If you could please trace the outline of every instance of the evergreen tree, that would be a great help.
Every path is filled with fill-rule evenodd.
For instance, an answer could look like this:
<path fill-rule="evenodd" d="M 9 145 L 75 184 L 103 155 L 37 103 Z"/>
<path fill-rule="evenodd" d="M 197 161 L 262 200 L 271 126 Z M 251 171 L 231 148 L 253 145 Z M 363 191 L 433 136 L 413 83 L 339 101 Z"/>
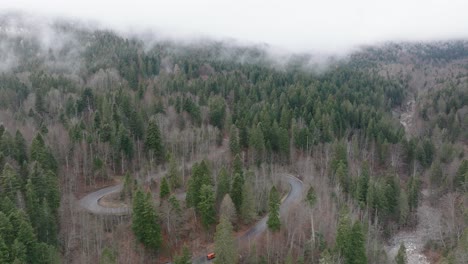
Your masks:
<path fill-rule="evenodd" d="M 215 97 L 210 100 L 209 107 L 210 113 L 209 111 L 210 119 L 211 123 L 220 130 L 223 130 L 226 108 L 225 104 L 224 99 L 219 97 Z"/>
<path fill-rule="evenodd" d="M 17 130 L 15 136 L 15 149 L 16 151 L 15 158 L 18 163 L 18 164 L 22 165 L 23 163 L 28 161 L 27 143 L 23 136 L 19 130 Z"/>
<path fill-rule="evenodd" d="M 241 215 L 242 219 L 245 223 L 250 223 L 254 220 L 256 216 L 255 201 L 255 196 L 252 187 L 251 183 L 249 181 L 245 181 L 243 186 L 242 195 L 242 204 L 240 210 Z"/>
<path fill-rule="evenodd" d="M 361 223 L 358 221 L 356 221 L 353 226 L 351 230 L 350 237 L 351 241 L 350 246 L 350 251 L 348 251 L 349 256 L 345 256 L 346 262 L 352 264 L 367 264 L 366 248 L 366 244 L 364 232 Z"/>
<path fill-rule="evenodd" d="M 5 242 L 1 235 L 0 238 L 0 263 L 10 263 L 12 262 L 10 258 L 10 253 L 11 253 L 8 247 L 5 243 Z"/>
<path fill-rule="evenodd" d="M 0 196 L 5 196 L 9 198 L 10 200 L 15 201 L 17 197 L 17 192 L 20 191 L 21 187 L 21 182 L 15 170 L 7 163 L 4 167 L 0 180 L 0 187 L 1 191 Z"/>
<path fill-rule="evenodd" d="M 216 222 L 216 218 L 215 201 L 214 194 L 211 185 L 207 185 L 203 184 L 201 188 L 199 201 L 197 207 L 199 214 L 200 212 L 202 222 L 205 227 L 207 228 Z"/>
<path fill-rule="evenodd" d="M 430 180 L 431 186 L 432 189 L 436 189 L 441 187 L 440 185 L 442 184 L 444 176 L 443 173 L 440 162 L 434 162 L 431 168 Z"/>
<path fill-rule="evenodd" d="M 239 173 L 235 174 L 231 190 L 231 192 L 230 192 L 232 200 L 235 206 L 236 210 L 237 213 L 240 214 L 240 210 L 242 205 L 242 193 L 243 189 L 244 181 L 243 177 L 239 174 L 237 174 Z"/>
<path fill-rule="evenodd" d="M 160 199 L 162 200 L 168 197 L 170 193 L 170 190 L 169 185 L 167 181 L 166 177 L 163 177 L 161 184 L 160 191 Z"/>
<path fill-rule="evenodd" d="M 269 198 L 269 210 L 267 224 L 268 228 L 272 231 L 277 231 L 279 230 L 281 226 L 280 217 L 280 197 L 279 193 L 275 187 L 276 186 L 273 186 L 270 191 Z"/>
<path fill-rule="evenodd" d="M 237 252 L 235 239 L 233 235 L 233 228 L 228 218 L 222 215 L 220 222 L 216 228 L 215 239 L 215 247 L 216 257 L 214 263 L 231 264 L 238 263 L 238 256 Z"/>
<path fill-rule="evenodd" d="M 344 162 L 340 161 L 338 164 L 338 166 L 336 172 L 336 177 L 337 177 L 341 187 L 343 188 L 343 192 L 348 194 L 350 185 L 347 169 L 346 166 Z"/>
<path fill-rule="evenodd" d="M 348 214 L 346 212 L 342 212 L 340 216 L 337 229 L 336 242 L 335 246 L 337 250 L 341 255 L 344 259 L 346 264 L 350 263 L 349 260 L 353 253 L 352 254 L 353 249 L 351 243 L 351 221 L 349 218 Z"/>
<path fill-rule="evenodd" d="M 182 254 L 178 256 L 175 257 L 174 262 L 176 264 L 192 264 L 191 255 L 188 248 L 185 245 L 182 250 Z"/>
<path fill-rule="evenodd" d="M 404 244 L 403 241 L 400 245 L 398 252 L 395 258 L 395 260 L 396 264 L 407 264 L 407 260 L 406 249 Z"/>
<path fill-rule="evenodd" d="M 204 185 L 212 186 L 212 182 L 211 175 L 210 171 L 205 161 L 200 162 L 202 163 L 195 163 L 192 167 L 192 175 L 188 183 L 188 187 L 186 199 L 186 203 L 188 207 L 195 207 L 197 210 L 200 199 L 201 187 Z"/>
<path fill-rule="evenodd" d="M 182 186 L 182 180 L 181 175 L 178 168 L 176 161 L 174 157 L 170 157 L 169 162 L 169 169 L 167 177 L 169 181 L 170 185 L 170 186 L 172 189 L 176 189 Z"/>
<path fill-rule="evenodd" d="M 223 167 L 222 167 L 219 173 L 218 177 L 218 181 L 216 193 L 216 198 L 217 204 L 219 204 L 227 193 L 229 193 L 231 187 L 230 185 L 230 181 L 229 176 L 227 170 Z"/>
<path fill-rule="evenodd" d="M 100 261 L 99 263 L 104 264 L 116 264 L 117 262 L 117 257 L 115 253 L 115 252 L 107 247 L 105 247 L 101 254 Z"/>
<path fill-rule="evenodd" d="M 137 190 L 134 199 L 133 203 L 132 224 L 132 229 L 138 241 L 140 242 L 148 248 L 153 250 L 157 250 L 160 248 L 162 241 L 160 226 L 158 222 L 158 217 L 156 212 L 152 204 L 150 194 L 145 195 L 141 190 Z"/>
<path fill-rule="evenodd" d="M 127 172 L 124 177 L 124 181 L 122 190 L 120 196 L 121 200 L 125 200 L 132 197 L 133 189 L 133 182 L 132 180 L 129 172 Z"/>
<path fill-rule="evenodd" d="M 146 149 L 149 154 L 153 154 L 159 161 L 162 161 L 164 157 L 164 150 L 161 136 L 160 132 L 159 127 L 154 119 L 151 119 L 149 122 L 148 127 L 146 132 L 146 136 L 144 144 Z"/>
<path fill-rule="evenodd" d="M 58 171 L 57 170 L 57 163 L 54 157 L 50 151 L 46 146 L 42 136 L 39 132 L 31 143 L 30 154 L 31 160 L 33 161 L 37 161 L 41 166 L 44 170 L 51 170 L 54 172 Z"/>
<path fill-rule="evenodd" d="M 221 203 L 220 208 L 220 217 L 226 217 L 233 225 L 236 221 L 236 212 L 235 207 L 229 195 L 230 194 L 226 194 Z"/>
<path fill-rule="evenodd" d="M 264 135 L 262 131 L 262 130 L 260 122 L 257 126 L 252 128 L 249 137 L 249 145 L 254 151 L 253 156 L 256 163 L 258 166 L 262 162 L 264 158 L 265 148 L 265 142 Z"/>
<path fill-rule="evenodd" d="M 367 194 L 369 186 L 369 168 L 367 162 L 365 162 L 362 167 L 361 175 L 360 175 L 358 179 L 357 194 L 357 198 L 359 202 L 363 205 L 365 205 L 366 204 Z"/>
<path fill-rule="evenodd" d="M 409 210 L 408 197 L 406 193 L 404 192 L 400 192 L 399 203 L 399 214 L 400 214 L 399 218 L 399 222 L 401 225 L 405 225 L 407 222 L 409 215 Z"/>
<path fill-rule="evenodd" d="M 464 159 L 461 163 L 454 178 L 454 187 L 463 190 L 468 190 L 468 160 Z"/>
<path fill-rule="evenodd" d="M 317 197 L 313 186 L 310 186 L 307 193 L 306 198 L 306 200 L 310 207 L 313 207 L 315 205 Z"/>
<path fill-rule="evenodd" d="M 229 145 L 230 147 L 231 155 L 235 157 L 237 155 L 240 153 L 240 149 L 238 132 L 237 127 L 236 129 L 235 125 L 232 125 L 230 131 Z"/>
<path fill-rule="evenodd" d="M 416 210 L 418 206 L 419 200 L 419 190 L 420 186 L 419 179 L 414 176 L 411 176 L 408 183 L 408 197 L 409 211 L 412 212 Z"/>

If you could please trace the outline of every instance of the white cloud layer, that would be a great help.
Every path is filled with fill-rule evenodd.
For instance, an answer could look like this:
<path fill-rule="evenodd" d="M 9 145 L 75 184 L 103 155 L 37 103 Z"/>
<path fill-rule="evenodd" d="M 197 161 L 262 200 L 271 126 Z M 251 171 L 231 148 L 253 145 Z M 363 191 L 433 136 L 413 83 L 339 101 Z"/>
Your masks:
<path fill-rule="evenodd" d="M 468 0 L 395 0 L 391 1 L 371 0 L 303 0 L 261 1 L 238 0 L 234 1 L 218 0 L 167 0 L 163 1 L 137 0 L 86 0 L 74 1 L 52 0 L 0 0 L 0 11 L 21 11 L 33 14 L 96 21 L 106 26 L 125 31 L 136 31 L 153 30 L 167 36 L 184 39 L 199 36 L 206 36 L 216 38 L 232 38 L 242 41 L 258 43 L 266 43 L 273 46 L 295 52 L 320 51 L 324 52 L 343 53 L 357 46 L 377 43 L 385 41 L 420 41 L 468 38 Z"/>

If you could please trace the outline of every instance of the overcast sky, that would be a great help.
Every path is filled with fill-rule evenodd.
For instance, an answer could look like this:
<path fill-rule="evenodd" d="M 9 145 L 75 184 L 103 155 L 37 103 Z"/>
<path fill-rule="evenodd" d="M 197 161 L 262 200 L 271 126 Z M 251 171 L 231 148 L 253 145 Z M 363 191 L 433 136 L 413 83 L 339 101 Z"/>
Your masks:
<path fill-rule="evenodd" d="M 171 36 L 184 38 L 202 35 L 217 38 L 231 38 L 256 43 L 267 43 L 273 46 L 296 52 L 314 51 L 335 52 L 342 52 L 363 44 L 373 44 L 390 40 L 434 40 L 458 38 L 468 38 L 468 0 L 394 0 L 390 1 L 370 0 L 304 0 L 260 1 L 238 0 L 234 1 L 218 0 L 169 0 L 165 1 L 155 0 L 129 0 L 125 1 L 117 0 L 0 0 L 0 11 L 23 11 L 34 14 L 97 21 L 103 25 L 122 30 L 154 30 Z"/>

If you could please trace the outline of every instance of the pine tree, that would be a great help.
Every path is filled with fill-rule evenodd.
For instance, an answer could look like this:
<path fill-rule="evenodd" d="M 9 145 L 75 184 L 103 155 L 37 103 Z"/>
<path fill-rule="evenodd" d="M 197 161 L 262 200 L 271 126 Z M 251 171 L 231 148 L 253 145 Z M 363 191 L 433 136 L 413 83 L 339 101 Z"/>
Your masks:
<path fill-rule="evenodd" d="M 336 170 L 336 177 L 337 177 L 341 187 L 343 188 L 343 192 L 348 194 L 350 185 L 349 180 L 347 169 L 345 163 L 344 163 L 341 161 L 340 161 Z"/>
<path fill-rule="evenodd" d="M 395 260 L 396 264 L 407 264 L 407 260 L 406 249 L 404 244 L 403 241 L 400 245 L 398 252 L 395 258 Z"/>
<path fill-rule="evenodd" d="M 236 221 L 236 212 L 235 207 L 229 195 L 230 194 L 226 194 L 221 203 L 220 208 L 220 217 L 226 217 L 233 225 Z"/>
<path fill-rule="evenodd" d="M 157 250 L 160 248 L 162 241 L 160 226 L 158 222 L 158 217 L 154 208 L 151 202 L 151 198 L 150 194 L 145 195 L 141 190 L 137 190 L 133 203 L 132 224 L 132 229 L 138 241 L 140 242 L 148 248 L 153 250 Z"/>
<path fill-rule="evenodd" d="M 308 191 L 307 193 L 306 200 L 311 208 L 312 207 L 315 205 L 316 201 L 317 197 L 316 199 L 316 194 L 314 189 L 313 186 L 310 186 Z"/>
<path fill-rule="evenodd" d="M 400 225 L 405 225 L 407 222 L 409 214 L 409 210 L 408 197 L 406 193 L 404 192 L 400 192 L 399 203 L 399 221 Z"/>
<path fill-rule="evenodd" d="M 235 125 L 232 125 L 230 131 L 229 145 L 230 147 L 231 155 L 234 156 L 238 155 L 240 153 L 240 149 L 239 140 L 238 131 Z"/>
<path fill-rule="evenodd" d="M 205 184 L 201 186 L 199 202 L 197 206 L 198 212 L 200 213 L 202 222 L 205 227 L 207 228 L 216 222 L 216 218 L 215 201 L 214 194 L 211 186 L 209 185 L 205 185 Z"/>
<path fill-rule="evenodd" d="M 10 254 L 11 253 L 8 247 L 5 243 L 5 242 L 1 235 L 0 238 L 0 263 L 11 263 Z"/>
<path fill-rule="evenodd" d="M 242 200 L 241 211 L 240 209 L 242 219 L 246 224 L 250 223 L 255 219 L 256 215 L 255 202 L 255 198 L 252 187 L 251 183 L 247 181 L 245 181 L 243 187 L 242 196 Z"/>
<path fill-rule="evenodd" d="M 420 186 L 419 179 L 415 177 L 417 176 L 411 176 L 408 183 L 408 197 L 409 211 L 412 212 L 416 210 L 418 206 L 419 202 L 419 190 Z"/>
<path fill-rule="evenodd" d="M 366 243 L 363 229 L 361 223 L 358 221 L 356 221 L 353 226 L 351 230 L 350 237 L 351 241 L 350 246 L 350 251 L 346 251 L 348 252 L 348 256 L 345 256 L 347 263 L 352 264 L 367 264 L 366 247 Z"/>
<path fill-rule="evenodd" d="M 166 177 L 163 177 L 161 184 L 160 191 L 160 199 L 162 200 L 168 197 L 170 193 L 170 190 L 169 185 L 167 181 Z"/>
<path fill-rule="evenodd" d="M 51 170 L 56 173 L 58 167 L 55 159 L 53 155 L 50 151 L 46 146 L 42 136 L 39 132 L 31 143 L 30 153 L 30 157 L 32 161 L 37 161 L 41 167 L 45 170 Z"/>
<path fill-rule="evenodd" d="M 15 158 L 20 165 L 28 161 L 27 146 L 26 140 L 25 140 L 23 136 L 19 130 L 17 130 L 15 136 L 15 148 L 16 152 L 15 154 Z"/>
<path fill-rule="evenodd" d="M 201 187 L 204 185 L 212 186 L 212 182 L 211 175 L 210 171 L 205 161 L 200 162 L 202 163 L 195 163 L 192 167 L 192 175 L 188 183 L 188 187 L 186 199 L 186 205 L 189 207 L 195 207 L 195 209 L 198 209 L 198 205 L 200 200 Z"/>
<path fill-rule="evenodd" d="M 357 194 L 357 198 L 359 202 L 363 205 L 365 205 L 366 204 L 367 194 L 369 186 L 369 168 L 367 163 L 366 161 L 362 167 L 362 169 L 361 174 L 358 179 Z"/>
<path fill-rule="evenodd" d="M 464 159 L 461 163 L 454 178 L 453 182 L 454 187 L 466 191 L 468 188 L 468 160 Z"/>
<path fill-rule="evenodd" d="M 346 264 L 348 264 L 349 259 L 352 254 L 353 249 L 351 243 L 351 221 L 347 213 L 343 212 L 340 216 L 337 229 L 336 241 L 335 246 L 337 250 L 341 255 L 344 259 Z"/>
<path fill-rule="evenodd" d="M 153 154 L 159 161 L 162 161 L 164 157 L 164 150 L 161 137 L 160 131 L 156 121 L 153 119 L 149 121 L 149 124 L 146 133 L 145 143 L 144 144 L 146 149 L 149 154 Z"/>
<path fill-rule="evenodd" d="M 14 169 L 7 163 L 4 167 L 2 174 L 0 178 L 0 187 L 1 191 L 0 196 L 5 196 L 9 198 L 10 200 L 15 201 L 17 196 L 17 192 L 21 189 L 21 183 L 19 177 Z"/>
<path fill-rule="evenodd" d="M 178 168 L 176 161 L 174 157 L 170 157 L 169 162 L 169 169 L 167 177 L 169 181 L 170 185 L 170 186 L 173 190 L 178 188 L 182 186 L 182 180 L 181 175 Z"/>
<path fill-rule="evenodd" d="M 222 216 L 220 222 L 216 228 L 215 239 L 215 247 L 216 257 L 214 263 L 231 264 L 238 263 L 238 256 L 237 252 L 235 239 L 233 235 L 233 228 L 229 220 L 224 216 Z"/>
<path fill-rule="evenodd" d="M 227 193 L 229 193 L 231 187 L 230 185 L 230 181 L 229 176 L 227 170 L 223 167 L 222 167 L 219 173 L 218 177 L 218 181 L 216 193 L 216 198 L 217 204 L 219 204 Z"/>
<path fill-rule="evenodd" d="M 253 156 L 256 163 L 258 166 L 262 162 L 264 158 L 265 146 L 265 142 L 264 135 L 261 128 L 260 122 L 257 126 L 252 128 L 251 131 L 249 138 L 249 145 L 254 151 Z"/>
<path fill-rule="evenodd" d="M 125 201 L 127 199 L 132 197 L 133 189 L 133 182 L 132 180 L 129 172 L 127 172 L 124 177 L 124 181 L 122 190 L 120 194 L 120 199 Z"/>
<path fill-rule="evenodd" d="M 240 210 L 242 205 L 242 193 L 243 189 L 244 181 L 243 177 L 239 174 L 237 172 L 234 177 L 233 183 L 231 189 L 230 195 L 235 206 L 236 210 L 237 213 L 240 214 Z"/>
<path fill-rule="evenodd" d="M 175 257 L 174 262 L 176 264 L 192 264 L 191 255 L 188 248 L 184 245 L 183 249 L 182 250 L 182 254 L 178 256 Z"/>
<path fill-rule="evenodd" d="M 268 228 L 272 231 L 277 231 L 279 230 L 281 226 L 279 208 L 280 210 L 280 197 L 279 193 L 275 187 L 276 186 L 273 186 L 270 191 L 269 198 L 269 210 L 267 224 Z"/>

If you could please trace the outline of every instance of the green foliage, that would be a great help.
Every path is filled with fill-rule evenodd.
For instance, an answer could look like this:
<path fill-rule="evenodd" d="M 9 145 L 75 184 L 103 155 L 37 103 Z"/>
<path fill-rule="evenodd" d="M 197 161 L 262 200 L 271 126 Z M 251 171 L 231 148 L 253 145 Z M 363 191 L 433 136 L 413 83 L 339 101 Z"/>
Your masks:
<path fill-rule="evenodd" d="M 188 248 L 189 247 L 184 246 L 182 250 L 182 254 L 175 257 L 174 260 L 174 264 L 191 264 L 192 262 L 191 258 L 191 254 Z"/>
<path fill-rule="evenodd" d="M 356 192 L 357 192 L 357 198 L 360 203 L 365 205 L 367 201 L 367 196 L 369 185 L 370 176 L 369 175 L 369 167 L 367 163 L 365 162 L 362 167 L 362 170 L 358 180 Z"/>
<path fill-rule="evenodd" d="M 406 248 L 404 244 L 405 243 L 401 243 L 397 254 L 395 257 L 395 260 L 396 264 L 407 264 Z"/>
<path fill-rule="evenodd" d="M 166 177 L 168 178 L 170 185 L 170 186 L 172 189 L 176 189 L 182 186 L 182 177 L 180 172 L 179 171 L 175 158 L 171 157 L 170 156 L 169 163 L 169 169 L 168 173 Z"/>
<path fill-rule="evenodd" d="M 228 218 L 222 216 L 220 222 L 216 227 L 215 240 L 215 249 L 216 257 L 213 263 L 232 264 L 238 263 L 238 257 L 235 238 L 233 235 L 233 228 Z"/>
<path fill-rule="evenodd" d="M 351 225 L 351 221 L 346 213 L 342 213 L 340 217 L 337 231 L 336 242 L 336 248 L 343 258 L 346 264 L 366 264 L 367 262 L 365 243 L 365 238 L 361 223 L 358 221 Z"/>
<path fill-rule="evenodd" d="M 347 263 L 354 264 L 366 264 L 367 262 L 366 249 L 366 244 L 364 232 L 361 223 L 357 220 L 352 227 L 350 235 L 351 243 L 350 242 L 351 255 L 344 257 L 347 261 Z"/>
<path fill-rule="evenodd" d="M 16 196 L 18 191 L 20 191 L 21 187 L 21 180 L 20 180 L 18 175 L 14 169 L 7 163 L 6 163 L 3 170 L 0 180 L 0 187 L 2 191 L 0 195 L 8 198 L 13 201 L 16 200 Z"/>
<path fill-rule="evenodd" d="M 207 228 L 216 222 L 216 218 L 215 199 L 213 190 L 211 186 L 212 185 L 207 185 L 203 184 L 200 190 L 200 194 L 199 201 L 197 205 L 197 209 L 201 217 L 201 220 L 204 226 Z"/>
<path fill-rule="evenodd" d="M 170 190 L 168 182 L 166 178 L 167 177 L 163 177 L 162 182 L 161 180 L 160 195 L 160 199 L 162 200 L 166 198 L 170 195 Z"/>
<path fill-rule="evenodd" d="M 101 254 L 100 261 L 101 264 L 115 264 L 117 263 L 117 259 L 116 252 L 113 250 L 107 247 L 105 247 L 102 252 Z"/>
<path fill-rule="evenodd" d="M 272 231 L 277 231 L 281 228 L 280 215 L 280 195 L 275 186 L 273 186 L 270 191 L 269 198 L 269 208 L 267 224 L 268 228 Z"/>
<path fill-rule="evenodd" d="M 28 161 L 28 156 L 27 145 L 26 141 L 23 136 L 19 130 L 17 130 L 15 136 L 15 152 L 16 150 L 15 157 L 16 161 L 21 165 L 26 162 Z"/>
<path fill-rule="evenodd" d="M 240 147 L 238 131 L 234 124 L 233 126 L 232 124 L 230 131 L 229 145 L 232 157 L 233 156 L 235 156 L 239 154 L 240 152 Z"/>
<path fill-rule="evenodd" d="M 161 136 L 159 128 L 155 120 L 153 119 L 149 121 L 148 127 L 146 132 L 146 136 L 144 144 L 145 144 L 145 148 L 148 153 L 153 155 L 161 162 L 164 158 L 164 150 Z"/>
<path fill-rule="evenodd" d="M 210 99 L 209 108 L 209 112 L 210 120 L 213 125 L 214 126 L 221 130 L 223 130 L 226 108 L 225 104 L 224 99 L 223 99 L 219 97 L 215 97 Z"/>
<path fill-rule="evenodd" d="M 231 189 L 230 195 L 235 206 L 237 213 L 240 214 L 240 210 L 242 205 L 243 193 L 242 195 L 244 182 L 244 177 L 237 173 L 236 173 L 234 177 Z"/>
<path fill-rule="evenodd" d="M 467 161 L 466 159 L 462 161 L 457 171 L 453 181 L 454 181 L 453 186 L 454 184 L 454 187 L 465 191 L 466 193 L 468 190 L 468 159 Z"/>
<path fill-rule="evenodd" d="M 252 185 L 252 183 L 247 180 L 244 183 L 242 193 L 242 204 L 240 210 L 240 214 L 244 223 L 250 223 L 254 220 L 256 216 L 255 201 L 255 197 Z"/>
<path fill-rule="evenodd" d="M 162 238 L 160 228 L 158 221 L 158 216 L 152 203 L 150 194 L 144 194 L 141 190 L 137 190 L 133 200 L 132 223 L 132 229 L 138 241 L 142 244 L 149 249 L 154 250 L 158 250 L 161 246 L 162 242 Z"/>
<path fill-rule="evenodd" d="M 192 175 L 188 182 L 188 187 L 186 199 L 186 205 L 189 207 L 195 207 L 197 210 L 200 199 L 201 189 L 202 185 L 207 185 L 211 186 L 212 182 L 211 173 L 205 160 L 200 163 L 195 163 L 192 167 Z"/>
<path fill-rule="evenodd" d="M 124 181 L 122 190 L 120 196 L 121 200 L 126 200 L 127 198 L 131 198 L 134 190 L 134 184 L 131 176 L 129 172 L 127 172 L 124 177 Z"/>
<path fill-rule="evenodd" d="M 314 190 L 313 186 L 310 186 L 307 193 L 306 198 L 306 200 L 311 208 L 312 207 L 315 205 L 317 197 L 316 198 L 315 188 Z"/>
<path fill-rule="evenodd" d="M 416 210 L 418 206 L 419 202 L 420 180 L 416 177 L 414 176 L 410 178 L 407 185 L 408 187 L 408 195 L 409 210 L 412 212 Z"/>
<path fill-rule="evenodd" d="M 230 179 L 227 170 L 223 167 L 222 167 L 219 172 L 218 176 L 218 180 L 216 192 L 216 198 L 217 204 L 219 204 L 226 194 L 229 193 L 229 192 L 231 188 Z"/>
<path fill-rule="evenodd" d="M 56 172 L 58 167 L 57 163 L 53 155 L 48 147 L 46 147 L 45 143 L 41 134 L 39 133 L 38 133 L 31 143 L 30 153 L 31 161 L 37 161 L 44 170 L 52 170 L 50 171 Z"/>

